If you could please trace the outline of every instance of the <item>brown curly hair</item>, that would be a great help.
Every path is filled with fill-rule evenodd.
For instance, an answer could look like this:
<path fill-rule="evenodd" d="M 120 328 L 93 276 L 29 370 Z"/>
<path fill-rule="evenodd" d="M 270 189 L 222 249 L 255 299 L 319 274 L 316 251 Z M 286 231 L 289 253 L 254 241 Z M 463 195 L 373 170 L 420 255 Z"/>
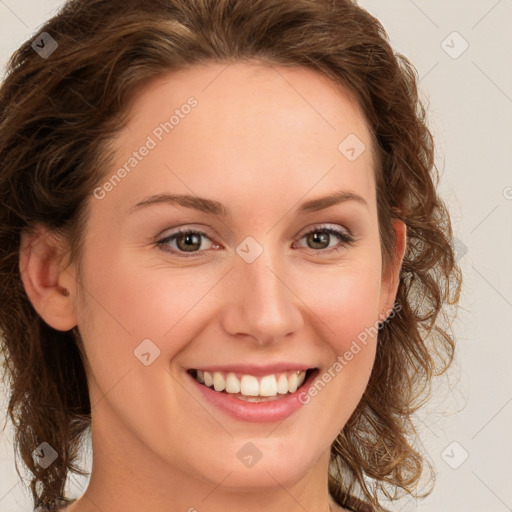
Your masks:
<path fill-rule="evenodd" d="M 4 359 L 4 376 L 11 390 L 8 412 L 15 428 L 15 449 L 32 476 L 31 489 L 35 506 L 53 506 L 64 493 L 68 471 L 84 474 L 77 463 L 83 438 L 91 419 L 84 352 L 78 329 L 58 331 L 46 324 L 34 309 L 25 292 L 19 271 L 21 233 L 42 223 L 68 243 L 71 260 L 79 265 L 89 198 L 109 167 L 109 143 L 123 127 L 131 103 L 142 86 L 159 75 L 206 61 L 229 62 L 252 59 L 278 66 L 303 66 L 324 75 L 353 92 L 371 128 L 378 164 L 376 174 L 379 227 L 384 258 L 392 254 L 394 239 L 391 221 L 394 217 L 405 221 L 408 237 L 397 296 L 400 307 L 392 320 L 381 325 L 375 365 L 362 400 L 332 445 L 329 490 L 342 506 L 352 506 L 357 492 L 379 511 L 379 494 L 393 500 L 414 490 L 424 469 L 432 466 L 413 446 L 416 433 L 411 416 L 428 398 L 432 376 L 443 373 L 452 362 L 455 346 L 446 321 L 448 305 L 457 303 L 462 278 L 451 247 L 452 231 L 447 209 L 437 194 L 438 173 L 434 163 L 434 145 L 417 88 L 417 71 L 405 57 L 393 51 L 381 22 L 350 0 L 79 0 L 71 0 L 40 29 L 58 41 L 58 47 L 46 60 L 36 53 L 28 40 L 12 55 L 0 93 L 0 341 Z M 47 470 L 34 463 L 31 453 L 44 440 L 60 454 Z"/>

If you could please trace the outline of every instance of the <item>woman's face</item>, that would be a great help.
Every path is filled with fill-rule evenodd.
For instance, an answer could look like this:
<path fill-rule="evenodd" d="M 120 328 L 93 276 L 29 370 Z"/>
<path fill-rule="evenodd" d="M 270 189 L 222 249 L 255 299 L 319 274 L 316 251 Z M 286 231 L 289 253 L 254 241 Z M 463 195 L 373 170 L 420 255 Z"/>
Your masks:
<path fill-rule="evenodd" d="M 314 469 L 327 464 L 330 445 L 353 412 L 367 384 L 376 353 L 375 325 L 393 305 L 394 296 L 381 265 L 374 173 L 369 131 L 357 105 L 320 75 L 304 69 L 270 68 L 248 63 L 201 65 L 163 77 L 147 86 L 133 103 L 133 116 L 116 141 L 116 162 L 91 198 L 83 267 L 86 303 L 75 302 L 76 322 L 83 338 L 90 367 L 89 379 L 95 440 L 111 461 L 131 458 L 138 471 L 152 466 L 167 467 L 205 481 L 217 482 L 229 475 L 222 485 L 235 488 L 288 485 Z M 317 392 L 306 396 L 304 386 L 291 397 L 277 392 L 278 399 L 258 404 L 234 397 L 234 393 L 207 390 L 187 370 L 224 370 L 215 378 L 218 386 L 228 377 L 232 392 L 240 382 L 245 393 L 276 393 L 274 386 L 299 369 L 319 369 L 304 384 L 317 386 Z M 299 393 L 310 398 L 303 405 L 296 399 Z M 193 232 L 172 238 L 180 230 Z M 366 342 L 354 344 L 366 332 Z M 170 196 L 189 196 L 172 201 Z"/>

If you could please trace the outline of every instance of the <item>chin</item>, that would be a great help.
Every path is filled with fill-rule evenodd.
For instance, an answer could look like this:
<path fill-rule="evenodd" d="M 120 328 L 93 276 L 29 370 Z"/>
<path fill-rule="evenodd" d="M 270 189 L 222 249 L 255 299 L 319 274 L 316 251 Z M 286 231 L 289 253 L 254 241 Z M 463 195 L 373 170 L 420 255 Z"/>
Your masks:
<path fill-rule="evenodd" d="M 259 491 L 266 489 L 270 490 L 283 486 L 287 487 L 293 485 L 301 479 L 314 465 L 307 456 L 298 457 L 296 452 L 292 458 L 293 452 L 289 451 L 286 453 L 276 452 L 265 460 L 265 454 L 253 465 L 247 467 L 236 458 L 234 464 L 227 465 L 222 469 L 212 472 L 211 476 L 214 481 L 219 481 L 219 474 L 230 475 L 221 483 L 224 488 L 242 492 Z"/>
<path fill-rule="evenodd" d="M 279 467 L 271 467 L 264 469 L 257 470 L 254 468 L 245 471 L 238 470 L 229 475 L 222 484 L 223 488 L 240 492 L 260 492 L 266 490 L 270 491 L 277 488 L 288 487 L 292 486 L 298 482 L 304 475 L 306 471 L 289 470 L 291 468 Z"/>

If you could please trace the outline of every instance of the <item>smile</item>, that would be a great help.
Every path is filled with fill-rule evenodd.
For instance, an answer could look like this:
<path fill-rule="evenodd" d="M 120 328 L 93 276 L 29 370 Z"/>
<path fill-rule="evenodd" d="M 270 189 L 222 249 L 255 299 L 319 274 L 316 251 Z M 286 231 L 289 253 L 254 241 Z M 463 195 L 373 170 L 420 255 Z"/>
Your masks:
<path fill-rule="evenodd" d="M 230 372 L 215 371 L 213 372 L 192 369 L 188 371 L 198 382 L 211 389 L 217 392 L 221 392 L 230 394 L 242 400 L 253 402 L 269 401 L 278 399 L 285 395 L 296 392 L 303 384 L 306 379 L 315 369 L 312 368 L 307 370 L 301 370 L 275 373 L 259 377 L 253 375 Z"/>

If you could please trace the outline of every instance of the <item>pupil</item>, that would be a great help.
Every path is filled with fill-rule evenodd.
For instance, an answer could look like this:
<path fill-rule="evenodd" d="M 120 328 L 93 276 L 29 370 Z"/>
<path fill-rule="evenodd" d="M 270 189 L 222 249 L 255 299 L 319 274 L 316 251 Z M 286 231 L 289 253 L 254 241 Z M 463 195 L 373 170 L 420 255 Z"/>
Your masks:
<path fill-rule="evenodd" d="M 326 233 L 317 232 L 312 235 L 313 241 L 313 243 L 318 243 L 322 244 L 322 243 L 326 244 L 327 243 L 328 245 L 328 239 L 329 235 L 330 234 Z"/>
<path fill-rule="evenodd" d="M 193 247 L 195 245 L 200 245 L 200 241 L 198 241 L 198 236 L 194 234 L 186 234 L 179 238 L 179 240 L 184 240 L 186 241 L 184 245 L 185 249 Z"/>

